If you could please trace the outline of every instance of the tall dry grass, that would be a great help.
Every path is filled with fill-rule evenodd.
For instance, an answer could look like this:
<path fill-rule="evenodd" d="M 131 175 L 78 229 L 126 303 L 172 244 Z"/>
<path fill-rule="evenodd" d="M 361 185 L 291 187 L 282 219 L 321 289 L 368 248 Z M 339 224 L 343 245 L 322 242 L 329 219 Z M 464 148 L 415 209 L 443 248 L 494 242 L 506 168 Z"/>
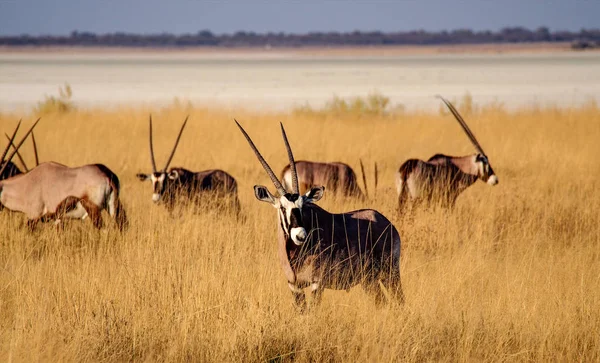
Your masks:
<path fill-rule="evenodd" d="M 437 152 L 458 155 L 474 152 L 472 147 L 450 115 L 417 112 L 376 119 L 335 118 L 294 113 L 259 114 L 243 110 L 214 110 L 179 104 L 162 109 L 120 107 L 113 110 L 87 109 L 43 118 L 36 132 L 42 160 L 55 160 L 72 166 L 102 161 L 120 176 L 124 203 L 131 219 L 131 229 L 121 236 L 114 227 L 98 232 L 87 222 L 71 221 L 61 233 L 48 224 L 31 234 L 26 231 L 20 214 L 0 213 L 0 361 L 112 361 L 137 360 L 246 361 L 276 360 L 319 361 L 599 361 L 600 357 L 600 146 L 600 109 L 594 105 L 577 108 L 528 108 L 509 113 L 496 106 L 475 110 L 466 118 L 489 156 L 501 182 L 494 188 L 479 182 L 463 194 L 452 212 L 440 210 L 420 211 L 412 218 L 399 218 L 394 211 L 396 200 L 392 175 L 405 158 L 426 158 Z M 297 159 L 345 161 L 358 170 L 359 157 L 366 161 L 372 190 L 372 162 L 379 163 L 380 181 L 376 196 L 367 202 L 337 199 L 327 194 L 320 204 L 332 212 L 372 206 L 391 218 L 402 234 L 402 274 L 406 305 L 376 309 L 371 298 L 359 288 L 341 292 L 326 290 L 321 305 L 306 315 L 297 314 L 276 256 L 276 216 L 272 208 L 253 199 L 252 184 L 271 184 L 231 119 L 241 121 L 273 167 L 279 171 L 287 160 L 277 122 L 284 122 Z M 239 182 L 241 203 L 248 220 L 243 223 L 211 213 L 171 218 L 164 209 L 152 204 L 150 186 L 137 181 L 134 173 L 150 169 L 147 141 L 147 116 L 151 110 L 155 121 L 155 148 L 159 167 L 165 162 L 181 122 L 188 112 L 191 118 L 173 163 L 197 170 L 218 167 L 230 172 Z M 0 129 L 9 131 L 21 115 L 1 114 Z M 24 155 L 32 160 L 29 148 Z"/>

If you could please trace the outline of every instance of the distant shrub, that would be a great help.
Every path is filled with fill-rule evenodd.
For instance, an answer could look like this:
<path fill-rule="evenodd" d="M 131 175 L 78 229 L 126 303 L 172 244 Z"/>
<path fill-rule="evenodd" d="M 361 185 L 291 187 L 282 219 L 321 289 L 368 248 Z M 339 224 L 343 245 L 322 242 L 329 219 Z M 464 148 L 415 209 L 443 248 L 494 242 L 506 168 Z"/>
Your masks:
<path fill-rule="evenodd" d="M 311 116 L 324 117 L 328 116 L 342 118 L 383 118 L 399 112 L 404 111 L 402 105 L 398 105 L 391 107 L 389 97 L 376 92 L 370 94 L 365 97 L 354 97 L 347 99 L 342 98 L 338 96 L 334 96 L 331 100 L 327 101 L 323 107 L 319 108 L 314 108 L 307 104 L 295 107 L 292 112 L 296 115 L 307 115 Z"/>
<path fill-rule="evenodd" d="M 37 106 L 33 109 L 36 114 L 65 113 L 73 111 L 75 107 L 72 100 L 72 91 L 71 86 L 66 82 L 65 85 L 59 88 L 59 97 L 46 95 L 43 101 L 38 102 Z"/>

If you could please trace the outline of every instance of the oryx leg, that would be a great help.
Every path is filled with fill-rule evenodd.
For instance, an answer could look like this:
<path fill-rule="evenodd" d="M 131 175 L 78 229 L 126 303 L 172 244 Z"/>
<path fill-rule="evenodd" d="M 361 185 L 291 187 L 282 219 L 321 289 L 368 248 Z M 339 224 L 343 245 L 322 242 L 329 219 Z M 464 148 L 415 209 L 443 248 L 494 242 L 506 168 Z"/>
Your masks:
<path fill-rule="evenodd" d="M 324 290 L 319 282 L 313 282 L 311 285 L 312 306 L 318 306 L 320 303 L 322 298 L 323 290 Z"/>
<path fill-rule="evenodd" d="M 64 228 L 64 224 L 60 222 L 62 222 L 62 218 L 66 217 L 70 213 L 77 210 L 80 205 L 79 203 L 80 199 L 73 196 L 69 196 L 58 205 L 56 212 L 51 214 L 47 215 L 48 219 L 53 219 L 56 227 L 61 230 Z"/>
<path fill-rule="evenodd" d="M 392 301 L 389 302 L 395 302 L 399 304 L 404 304 L 404 296 L 401 283 L 399 268 L 395 267 L 392 272 L 386 275 L 381 281 L 382 287 L 380 290 L 386 289 L 388 299 Z"/>
<path fill-rule="evenodd" d="M 385 303 L 393 303 L 404 304 L 404 297 L 401 284 L 399 267 L 395 266 L 388 272 L 379 274 L 377 278 L 373 276 L 364 282 L 363 285 L 365 291 L 374 297 L 376 306 L 381 306 Z"/>
<path fill-rule="evenodd" d="M 398 209 L 397 209 L 400 216 L 404 215 L 405 213 L 408 201 L 407 194 L 405 191 L 402 191 L 398 198 Z"/>
<path fill-rule="evenodd" d="M 37 219 L 31 219 L 27 220 L 27 226 L 30 232 L 32 232 L 36 229 L 35 228 L 40 220 L 40 218 L 35 218 Z"/>
<path fill-rule="evenodd" d="M 371 295 L 375 300 L 375 306 L 380 307 L 386 303 L 396 302 L 400 304 L 404 303 L 404 296 L 402 293 L 402 287 L 400 283 L 400 271 L 396 273 L 389 272 L 391 273 L 375 278 L 373 275 L 362 283 L 363 288 L 367 294 Z"/>
<path fill-rule="evenodd" d="M 238 196 L 232 196 L 230 197 L 229 197 L 231 201 L 231 209 L 233 210 L 234 214 L 234 216 L 238 219 L 242 219 L 241 206 L 238 198 L 236 197 Z"/>
<path fill-rule="evenodd" d="M 299 287 L 291 283 L 288 283 L 288 286 L 292 292 L 294 299 L 295 304 L 301 313 L 304 313 L 306 310 L 306 299 L 304 291 Z"/>
<path fill-rule="evenodd" d="M 65 215 L 70 218 L 84 219 L 89 216 L 95 228 L 100 229 L 103 224 L 101 213 L 102 209 L 92 202 L 85 198 L 79 200 L 79 203 L 77 203 L 77 208 L 70 212 Z"/>
<path fill-rule="evenodd" d="M 40 221 L 44 223 L 51 221 L 54 221 L 54 225 L 61 226 L 61 219 L 69 213 L 76 209 L 79 202 L 79 198 L 69 196 L 62 201 L 57 207 L 55 212 L 47 213 L 39 218 L 31 219 L 27 221 L 27 225 L 32 232 Z"/>
<path fill-rule="evenodd" d="M 362 282 L 362 286 L 365 292 L 373 297 L 375 301 L 375 306 L 380 307 L 386 300 L 385 294 L 384 292 L 379 284 L 379 280 L 371 277 L 372 278 L 367 279 Z"/>

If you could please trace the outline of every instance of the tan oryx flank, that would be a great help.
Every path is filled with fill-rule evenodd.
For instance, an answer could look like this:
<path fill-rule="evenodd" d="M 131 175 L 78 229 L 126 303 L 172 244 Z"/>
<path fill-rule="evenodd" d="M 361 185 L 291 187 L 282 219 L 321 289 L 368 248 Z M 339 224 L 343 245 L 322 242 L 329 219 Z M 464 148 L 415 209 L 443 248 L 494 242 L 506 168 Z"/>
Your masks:
<path fill-rule="evenodd" d="M 20 174 L 4 180 L 0 180 L 0 208 L 6 208 L 10 210 L 24 213 L 28 219 L 28 225 L 32 230 L 39 221 L 62 217 L 61 213 L 70 218 L 84 218 L 89 215 L 97 229 L 102 226 L 101 211 L 106 208 L 110 215 L 115 218 L 120 230 L 124 230 L 128 224 L 127 217 L 119 199 L 119 181 L 116 175 L 105 166 L 98 164 L 72 168 L 53 162 L 40 164 L 25 174 Z M 34 124 L 6 161 L 10 161 L 38 121 Z M 3 166 L 0 174 L 5 170 Z"/>
<path fill-rule="evenodd" d="M 383 302 L 386 295 L 391 299 L 400 302 L 404 300 L 400 278 L 400 237 L 396 229 L 388 219 L 380 213 L 371 209 L 365 209 L 337 214 L 333 214 L 313 204 L 323 197 L 324 187 L 313 187 L 303 195 L 299 194 L 298 176 L 292 152 L 282 124 L 281 129 L 290 164 L 291 176 L 291 188 L 286 190 L 240 124 L 235 121 L 277 189 L 278 195 L 272 195 L 265 186 L 258 185 L 254 186 L 255 195 L 258 200 L 268 202 L 277 210 L 278 220 L 278 245 L 280 262 L 297 305 L 303 312 L 306 306 L 304 288 L 311 287 L 314 303 L 318 303 L 324 289 L 348 289 L 360 283 L 366 291 L 374 295 L 377 303 Z"/>
<path fill-rule="evenodd" d="M 237 192 L 237 182 L 230 174 L 218 169 L 195 172 L 179 167 L 168 169 L 175 152 L 188 119 L 188 116 L 183 123 L 173 148 L 165 166 L 161 171 L 157 171 L 153 149 L 152 128 L 152 119 L 150 115 L 149 126 L 150 153 L 153 172 L 149 174 L 137 173 L 137 177 L 140 181 L 151 180 L 153 188 L 152 200 L 156 203 L 162 202 L 170 212 L 179 204 L 187 204 L 192 203 L 199 207 L 212 206 L 234 211 L 235 215 L 239 214 L 240 208 Z"/>
<path fill-rule="evenodd" d="M 352 168 L 347 164 L 340 162 L 319 162 L 305 161 L 301 160 L 296 162 L 296 169 L 300 192 L 303 193 L 315 186 L 324 186 L 329 191 L 333 193 L 339 193 L 343 196 L 348 197 L 356 197 L 361 199 L 365 197 L 359 186 L 356 174 Z M 281 180 L 283 185 L 287 190 L 291 190 L 292 178 L 292 174 L 290 166 L 286 165 L 281 173 Z M 363 181 L 365 181 L 364 167 L 361 160 L 361 168 L 363 175 Z M 365 182 L 365 193 L 367 187 Z"/>
<path fill-rule="evenodd" d="M 437 154 L 431 157 L 427 162 L 416 159 L 409 159 L 402 164 L 396 174 L 396 186 L 398 195 L 399 211 L 403 211 L 407 204 L 414 206 L 421 203 L 438 204 L 444 207 L 453 207 L 459 194 L 479 179 L 491 185 L 498 185 L 498 178 L 495 174 L 484 151 L 462 117 L 451 103 L 439 95 L 461 126 L 477 150 L 475 154 L 459 157 L 448 156 L 443 154 Z"/>

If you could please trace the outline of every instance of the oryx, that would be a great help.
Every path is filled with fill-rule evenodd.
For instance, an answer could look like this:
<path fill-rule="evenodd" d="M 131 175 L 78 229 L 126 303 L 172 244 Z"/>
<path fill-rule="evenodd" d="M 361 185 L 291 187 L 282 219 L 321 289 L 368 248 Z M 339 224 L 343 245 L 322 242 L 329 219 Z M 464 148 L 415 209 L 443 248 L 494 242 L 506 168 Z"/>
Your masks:
<path fill-rule="evenodd" d="M 482 180 L 491 185 L 498 185 L 498 179 L 493 170 L 485 153 L 464 120 L 452 104 L 443 97 L 439 96 L 449 109 L 461 126 L 477 150 L 475 154 L 459 157 L 448 156 L 443 154 L 437 154 L 431 157 L 427 162 L 417 159 L 409 159 L 402 164 L 396 174 L 396 186 L 399 199 L 399 209 L 401 213 L 409 200 L 414 205 L 422 202 L 431 203 L 437 203 L 444 207 L 453 207 L 458 195 L 478 179 Z"/>
<path fill-rule="evenodd" d="M 195 172 L 178 167 L 168 169 L 175 152 L 188 119 L 188 116 L 183 123 L 173 148 L 165 166 L 161 171 L 157 171 L 153 149 L 152 126 L 152 119 L 150 115 L 149 126 L 149 133 L 150 153 L 153 172 L 149 174 L 139 173 L 135 175 L 140 181 L 151 180 L 153 188 L 152 200 L 156 203 L 162 202 L 169 211 L 173 211 L 176 205 L 180 204 L 193 203 L 198 206 L 211 206 L 222 207 L 237 214 L 241 211 L 237 194 L 237 182 L 230 174 L 218 169 Z"/>
<path fill-rule="evenodd" d="M 292 152 L 282 124 L 281 129 L 290 164 L 291 176 L 291 189 L 286 190 L 258 150 L 249 136 L 239 123 L 235 121 L 262 165 L 277 189 L 278 195 L 272 195 L 266 187 L 261 185 L 253 186 L 257 200 L 270 203 L 277 211 L 278 246 L 280 262 L 297 305 L 302 311 L 306 307 L 305 296 L 303 289 L 310 286 L 315 303 L 319 302 L 323 289 L 348 289 L 360 283 L 366 291 L 374 295 L 377 303 L 381 303 L 386 295 L 393 300 L 403 302 L 403 296 L 400 278 L 400 253 L 401 241 L 397 230 L 387 218 L 375 210 L 365 209 L 337 214 L 333 214 L 314 204 L 323 196 L 324 186 L 313 187 L 303 195 L 299 194 L 298 176 Z"/>
<path fill-rule="evenodd" d="M 68 218 L 83 218 L 90 216 L 94 225 L 98 228 L 102 227 L 101 211 L 106 208 L 110 215 L 115 218 L 120 230 L 124 230 L 128 224 L 126 215 L 119 198 L 119 181 L 117 176 L 104 165 L 98 164 L 72 168 L 53 162 L 48 162 L 40 164 L 25 174 L 20 174 L 0 181 L 0 208 L 5 207 L 10 210 L 24 213 L 28 219 L 28 226 L 33 230 L 38 221 L 60 217 L 63 212 Z M 6 161 L 10 162 L 21 145 L 40 119 L 37 120 Z M 0 171 L 1 175 L 8 164 L 6 162 Z M 16 131 L 11 138 L 10 146 L 16 135 Z"/>
<path fill-rule="evenodd" d="M 352 168 L 347 164 L 340 162 L 315 162 L 302 160 L 296 162 L 296 169 L 299 186 L 301 192 L 305 192 L 314 186 L 323 186 L 333 193 L 339 193 L 343 196 L 348 197 L 357 197 L 361 199 L 365 197 L 359 186 L 356 174 Z M 290 166 L 286 165 L 281 173 L 281 180 L 283 185 L 287 190 L 291 189 L 292 183 L 292 172 Z M 365 193 L 367 188 L 363 165 L 361 160 L 361 168 L 363 175 L 363 181 L 365 184 Z"/>

